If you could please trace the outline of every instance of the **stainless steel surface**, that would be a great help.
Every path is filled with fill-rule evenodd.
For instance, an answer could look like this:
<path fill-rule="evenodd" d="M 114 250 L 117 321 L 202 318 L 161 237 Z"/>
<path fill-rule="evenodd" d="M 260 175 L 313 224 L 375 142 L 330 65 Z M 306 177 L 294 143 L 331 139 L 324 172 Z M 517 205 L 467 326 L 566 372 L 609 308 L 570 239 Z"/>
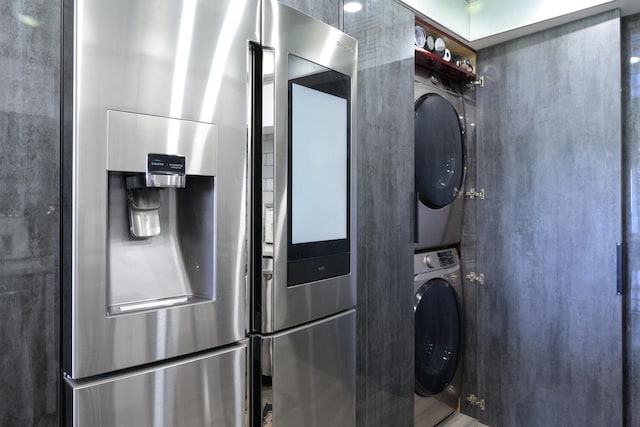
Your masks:
<path fill-rule="evenodd" d="M 117 314 L 130 308 L 132 303 L 139 308 L 141 302 L 149 302 L 171 298 L 179 304 L 207 301 L 210 306 L 223 297 L 228 298 L 228 290 L 217 279 L 215 273 L 218 266 L 214 244 L 216 239 L 214 177 L 191 176 L 186 189 L 167 188 L 163 189 L 149 188 L 159 193 L 159 208 L 157 212 L 160 219 L 160 234 L 147 238 L 137 238 L 130 236 L 123 174 L 109 172 L 108 216 L 106 302 L 109 314 Z M 232 329 L 235 313 L 230 313 L 228 322 L 217 325 L 219 329 L 226 328 Z M 193 330 L 208 329 L 208 324 L 199 324 Z M 154 308 L 154 304 L 147 304 L 146 308 Z"/>
<path fill-rule="evenodd" d="M 150 187 L 173 188 L 184 188 L 186 184 L 186 175 L 171 175 L 165 174 L 147 173 L 147 182 Z"/>
<path fill-rule="evenodd" d="M 251 420 L 253 426 L 265 425 L 270 409 L 274 427 L 293 427 L 306 426 L 310 427 L 339 426 L 344 427 L 355 426 L 355 330 L 356 314 L 354 309 L 349 311 L 271 336 L 259 336 L 257 343 L 259 347 L 261 372 L 253 377 L 261 379 L 258 395 L 260 399 L 258 419 Z"/>
<path fill-rule="evenodd" d="M 79 0 L 75 2 L 73 61 L 73 142 L 73 168 L 71 284 L 67 284 L 65 310 L 64 372 L 76 379 L 156 361 L 235 342 L 244 337 L 246 196 L 248 40 L 258 40 L 258 1 L 208 2 L 167 2 L 160 5 L 151 0 L 131 1 Z M 152 296 L 155 300 L 188 301 L 172 307 L 141 310 L 124 315 L 107 315 L 108 307 L 148 300 L 151 281 L 141 287 L 139 295 L 124 295 L 127 284 L 135 284 L 144 274 L 122 275 L 122 281 L 111 276 L 122 270 L 113 268 L 108 236 L 116 227 L 108 221 L 108 182 L 115 178 L 107 171 L 144 172 L 149 143 L 164 145 L 160 153 L 186 155 L 188 174 L 202 174 L 212 177 L 203 187 L 214 185 L 213 193 L 201 188 L 200 195 L 185 202 L 176 191 L 193 192 L 193 175 L 188 176 L 186 189 L 163 190 L 161 209 L 180 218 L 182 208 L 214 205 L 210 213 L 193 213 L 191 224 L 178 225 L 169 218 L 160 235 L 131 244 L 128 249 L 142 251 L 146 244 L 161 236 L 170 240 L 182 234 L 182 256 L 174 256 L 173 276 L 178 278 L 172 289 L 165 289 L 166 279 Z M 200 231 L 196 219 L 206 216 L 215 225 L 203 233 L 215 235 L 210 242 L 192 240 Z M 207 264 L 214 278 L 213 282 L 197 277 L 206 265 L 193 262 L 189 255 L 212 256 Z M 164 270 L 167 265 L 150 250 L 144 259 L 147 266 Z M 180 246 L 174 239 L 172 249 Z"/>
<path fill-rule="evenodd" d="M 131 235 L 135 237 L 151 237 L 160 234 L 161 229 L 159 212 L 160 204 L 160 194 L 159 189 L 151 188 L 129 188 L 130 177 L 126 177 L 127 189 L 126 195 L 127 199 L 127 207 L 129 214 L 129 227 Z"/>
<path fill-rule="evenodd" d="M 192 427 L 219 426 L 238 427 L 246 425 L 245 400 L 246 386 L 245 369 L 247 348 L 245 343 L 222 350 L 159 365 L 133 372 L 120 374 L 89 381 L 66 380 L 66 392 L 73 404 L 73 426 L 154 427 Z"/>
<path fill-rule="evenodd" d="M 422 253 L 414 255 L 414 289 L 415 297 L 414 308 L 418 305 L 426 289 L 425 285 L 431 280 L 439 278 L 449 283 L 457 295 L 461 310 L 463 302 L 463 286 L 460 269 L 457 249 L 445 249 L 426 253 Z M 452 380 L 441 393 L 427 397 L 414 393 L 414 427 L 431 427 L 436 425 L 457 409 L 462 381 L 462 361 L 463 357 L 462 352 L 458 358 L 458 365 Z M 438 253 L 449 252 L 454 263 L 442 267 Z M 425 259 L 434 260 L 433 266 L 426 265 Z"/>
<path fill-rule="evenodd" d="M 287 288 L 287 199 L 288 175 L 287 164 L 288 148 L 287 139 L 289 54 L 294 55 L 351 77 L 351 117 L 355 117 L 357 48 L 357 41 L 336 29 L 275 1 L 263 1 L 263 16 L 262 44 L 273 51 L 273 68 L 265 64 L 262 78 L 264 91 L 263 132 L 263 165 L 265 176 L 262 189 L 253 189 L 263 193 L 262 216 L 267 227 L 263 230 L 263 261 L 254 260 L 254 264 L 266 266 L 262 281 L 260 295 L 261 317 L 260 321 L 262 333 L 269 333 L 329 315 L 354 306 L 356 302 L 356 187 L 355 179 L 356 149 L 355 126 L 351 126 L 351 150 L 349 154 L 352 163 L 350 181 L 351 194 L 350 235 L 350 266 L 351 274 Z M 266 108 L 273 105 L 272 110 Z"/>
<path fill-rule="evenodd" d="M 464 182 L 463 188 L 459 189 L 458 195 L 452 203 L 440 209 L 433 209 L 416 200 L 416 239 L 415 250 L 419 250 L 455 246 L 460 242 L 461 237 L 464 199 Z M 428 93 L 435 93 L 446 99 L 458 113 L 464 130 L 466 126 L 464 122 L 464 108 L 461 94 L 447 90 L 436 76 L 420 67 L 416 67 L 414 87 L 414 100 L 418 100 L 422 96 Z"/>
<path fill-rule="evenodd" d="M 186 157 L 186 175 L 199 175 L 214 176 L 218 174 L 219 156 L 226 154 L 218 152 L 220 144 L 219 137 L 219 124 L 215 124 L 190 120 L 154 116 L 146 114 L 110 110 L 106 112 L 107 128 L 107 162 L 106 169 L 113 171 L 147 172 L 147 154 L 152 153 L 164 153 L 181 155 Z M 239 118 L 245 118 L 246 114 Z"/>

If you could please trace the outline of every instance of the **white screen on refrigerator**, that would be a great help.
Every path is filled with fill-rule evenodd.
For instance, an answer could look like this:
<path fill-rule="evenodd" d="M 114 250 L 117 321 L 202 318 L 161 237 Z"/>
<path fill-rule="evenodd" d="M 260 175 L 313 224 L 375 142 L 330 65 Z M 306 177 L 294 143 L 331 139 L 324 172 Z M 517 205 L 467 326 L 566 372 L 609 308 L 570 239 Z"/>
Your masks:
<path fill-rule="evenodd" d="M 315 242 L 342 239 L 347 239 L 347 198 L 348 186 L 347 167 L 348 158 L 347 131 L 347 99 L 293 83 L 292 87 L 291 176 L 291 221 L 292 244 Z"/>

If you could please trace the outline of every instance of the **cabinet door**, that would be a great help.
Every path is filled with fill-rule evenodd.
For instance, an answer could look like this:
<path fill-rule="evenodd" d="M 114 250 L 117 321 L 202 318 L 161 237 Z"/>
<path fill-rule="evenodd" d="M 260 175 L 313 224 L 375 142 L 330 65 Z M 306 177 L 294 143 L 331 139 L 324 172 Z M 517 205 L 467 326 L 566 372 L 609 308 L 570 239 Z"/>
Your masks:
<path fill-rule="evenodd" d="M 616 292 L 616 243 L 621 241 L 621 195 L 620 21 L 618 12 L 610 12 L 483 50 L 478 53 L 479 73 L 485 77 L 485 87 L 477 90 L 477 184 L 485 189 L 487 199 L 476 203 L 478 271 L 485 274 L 485 283 L 478 291 L 478 397 L 485 399 L 486 410 L 476 412 L 481 421 L 494 426 L 595 425 L 618 426 L 622 424 L 622 299 Z M 601 54 L 606 51 L 608 56 L 604 61 Z"/>

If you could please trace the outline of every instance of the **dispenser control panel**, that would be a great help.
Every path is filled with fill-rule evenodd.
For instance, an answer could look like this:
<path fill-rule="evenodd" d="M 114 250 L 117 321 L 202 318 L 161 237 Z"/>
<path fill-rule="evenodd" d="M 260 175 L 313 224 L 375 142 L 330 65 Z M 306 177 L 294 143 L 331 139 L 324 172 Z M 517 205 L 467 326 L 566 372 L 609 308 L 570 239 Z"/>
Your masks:
<path fill-rule="evenodd" d="M 161 154 L 148 154 L 148 162 L 147 169 L 149 173 L 159 173 L 180 174 L 184 175 L 186 172 L 186 160 L 184 156 Z"/>
<path fill-rule="evenodd" d="M 163 154 L 156 154 L 150 153 L 147 157 L 147 163 L 146 186 L 151 187 L 185 188 L 186 180 L 186 159 L 184 156 Z"/>

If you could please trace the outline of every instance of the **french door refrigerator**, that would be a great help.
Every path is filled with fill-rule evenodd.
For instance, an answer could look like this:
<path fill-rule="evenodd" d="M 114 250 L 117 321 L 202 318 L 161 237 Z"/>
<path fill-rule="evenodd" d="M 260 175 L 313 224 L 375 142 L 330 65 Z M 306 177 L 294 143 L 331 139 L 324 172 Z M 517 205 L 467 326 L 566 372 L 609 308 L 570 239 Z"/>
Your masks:
<path fill-rule="evenodd" d="M 246 424 L 247 379 L 246 296 L 248 175 L 249 41 L 259 40 L 259 1 L 246 0 L 210 1 L 100 0 L 65 0 L 63 14 L 63 137 L 62 352 L 64 424 L 76 426 L 240 426 Z"/>
<path fill-rule="evenodd" d="M 303 426 L 355 426 L 355 308 L 356 302 L 355 141 L 353 121 L 356 95 L 357 41 L 335 29 L 275 1 L 262 1 L 261 43 L 253 45 L 253 91 L 251 237 L 251 422 L 252 426 L 298 427 Z"/>

